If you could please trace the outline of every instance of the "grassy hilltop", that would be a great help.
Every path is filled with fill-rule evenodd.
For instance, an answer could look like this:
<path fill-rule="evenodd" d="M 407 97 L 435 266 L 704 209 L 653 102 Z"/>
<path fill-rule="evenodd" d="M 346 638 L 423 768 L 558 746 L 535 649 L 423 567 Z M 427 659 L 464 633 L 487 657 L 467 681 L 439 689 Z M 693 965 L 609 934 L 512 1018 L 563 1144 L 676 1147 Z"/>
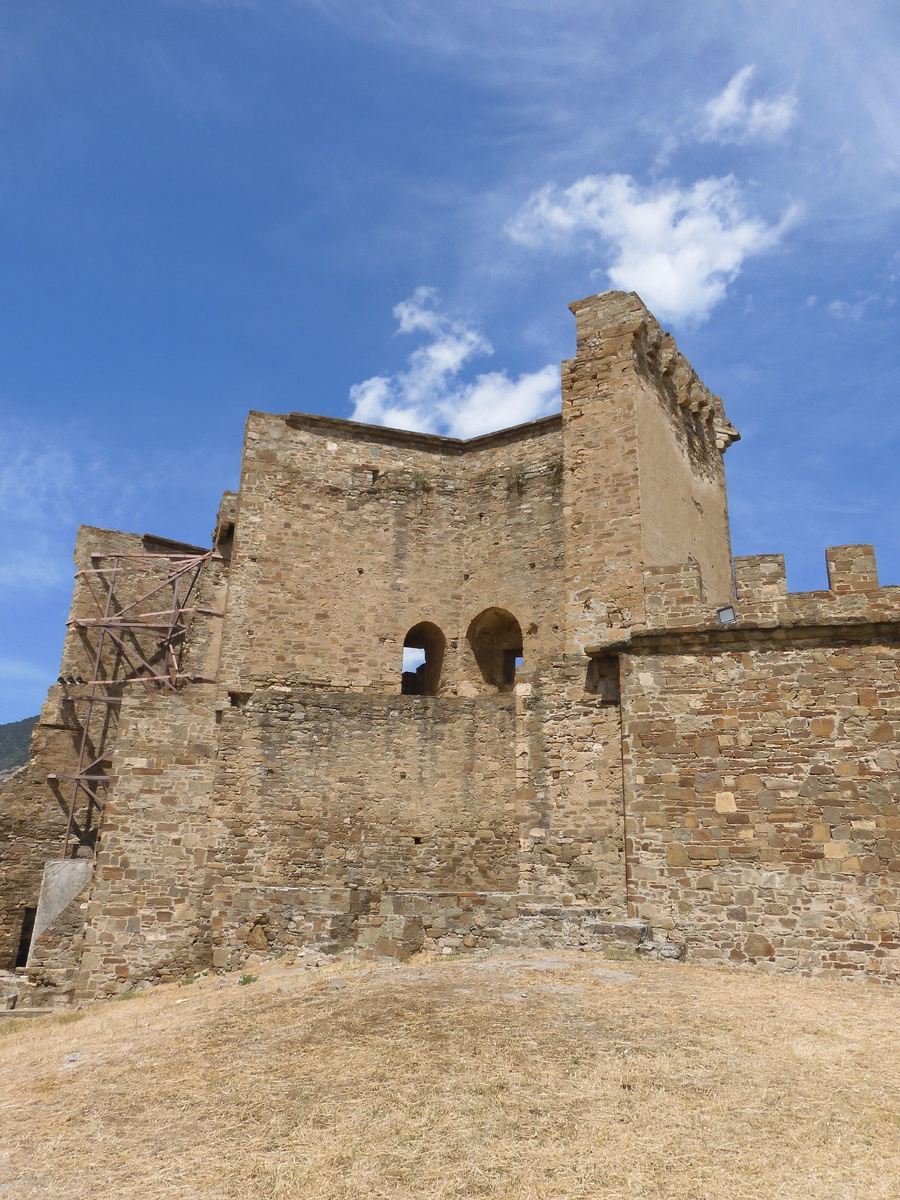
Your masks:
<path fill-rule="evenodd" d="M 499 1200 L 771 1200 L 894 1200 L 900 1177 L 900 992 L 832 980 L 775 977 L 743 971 L 548 952 L 507 958 L 414 961 L 405 965 L 271 962 L 244 976 L 213 976 L 153 989 L 62 1017 L 11 1019 L 0 1025 L 0 1090 L 4 1096 L 0 1191 L 5 1196 L 91 1199 L 312 1200 L 495 1198 Z"/>

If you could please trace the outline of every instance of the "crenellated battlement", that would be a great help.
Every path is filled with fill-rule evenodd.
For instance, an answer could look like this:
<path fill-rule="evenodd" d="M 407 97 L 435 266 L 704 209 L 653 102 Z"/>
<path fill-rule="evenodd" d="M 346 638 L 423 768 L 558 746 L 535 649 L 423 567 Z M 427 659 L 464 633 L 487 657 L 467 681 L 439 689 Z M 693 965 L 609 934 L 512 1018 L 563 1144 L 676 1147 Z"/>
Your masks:
<path fill-rule="evenodd" d="M 835 624 L 900 620 L 900 586 L 879 587 L 874 548 L 870 545 L 851 545 L 827 548 L 826 554 L 829 582 L 828 591 L 788 592 L 783 555 L 753 556 L 735 559 L 736 607 L 739 622 L 764 625 Z"/>
<path fill-rule="evenodd" d="M 671 334 L 664 330 L 636 293 L 612 292 L 590 297 L 569 305 L 576 319 L 578 353 L 576 358 L 562 363 L 564 385 L 573 398 L 591 398 L 597 381 L 605 376 L 614 378 L 633 363 L 639 375 L 668 400 L 672 410 L 692 418 L 698 429 L 708 433 L 720 454 L 741 437 L 726 415 L 721 398 L 710 391 L 678 348 Z M 579 371 L 577 367 L 587 365 L 589 369 Z"/>
<path fill-rule="evenodd" d="M 701 380 L 692 366 L 678 349 L 672 336 L 661 328 L 649 312 L 634 334 L 634 354 L 638 368 L 658 391 L 667 398 L 671 406 L 694 419 L 700 427 L 706 430 L 721 454 L 741 436 L 726 416 L 721 398 L 711 392 Z"/>
<path fill-rule="evenodd" d="M 801 626 L 855 624 L 900 621 L 900 586 L 879 586 L 874 548 L 870 545 L 852 545 L 827 548 L 826 557 L 830 589 L 805 592 L 788 592 L 784 555 L 741 556 L 734 559 L 735 602 L 734 609 L 736 620 L 730 628 L 791 628 Z M 697 629 L 713 629 L 721 624 L 716 607 L 706 600 L 700 568 L 696 562 L 644 570 L 646 626 L 642 633 Z"/>
<path fill-rule="evenodd" d="M 877 566 L 873 545 L 849 545 L 826 549 L 826 561 L 831 592 L 835 594 L 857 594 L 873 592 L 879 589 Z"/>

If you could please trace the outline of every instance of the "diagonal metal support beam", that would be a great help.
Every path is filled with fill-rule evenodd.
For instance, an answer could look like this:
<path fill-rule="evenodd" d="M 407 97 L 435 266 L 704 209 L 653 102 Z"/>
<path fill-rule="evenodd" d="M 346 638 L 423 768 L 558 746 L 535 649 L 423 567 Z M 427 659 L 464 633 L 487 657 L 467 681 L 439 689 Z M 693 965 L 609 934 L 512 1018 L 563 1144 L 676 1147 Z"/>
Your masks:
<path fill-rule="evenodd" d="M 92 808 L 102 810 L 105 802 L 96 789 L 108 787 L 112 779 L 96 772 L 111 758 L 102 743 L 108 735 L 108 715 L 102 724 L 99 745 L 91 744 L 91 725 L 95 705 L 102 705 L 109 715 L 121 705 L 121 696 L 109 695 L 110 690 L 134 683 L 174 691 L 178 682 L 187 680 L 214 682 L 206 677 L 181 671 L 181 659 L 188 630 L 185 618 L 195 615 L 225 616 L 217 610 L 189 605 L 205 565 L 212 560 L 222 561 L 222 556 L 213 552 L 183 554 L 91 552 L 92 567 L 79 570 L 75 575 L 92 577 L 105 589 L 98 616 L 73 618 L 67 624 L 98 635 L 91 678 L 84 686 L 90 689 L 88 694 L 69 698 L 85 704 L 76 771 L 48 776 L 48 780 L 72 782 L 62 857 L 68 857 L 80 795 L 86 798 L 87 808 L 83 826 L 79 827 L 79 839 L 90 826 Z M 122 576 L 161 570 L 167 571 L 164 578 L 124 605 L 117 603 L 115 589 Z M 156 652 L 143 650 L 138 639 L 157 636 Z M 114 661 L 107 677 L 103 677 L 104 661 L 111 649 Z M 172 602 L 164 607 L 167 588 Z M 151 661 L 159 656 L 158 666 Z"/>

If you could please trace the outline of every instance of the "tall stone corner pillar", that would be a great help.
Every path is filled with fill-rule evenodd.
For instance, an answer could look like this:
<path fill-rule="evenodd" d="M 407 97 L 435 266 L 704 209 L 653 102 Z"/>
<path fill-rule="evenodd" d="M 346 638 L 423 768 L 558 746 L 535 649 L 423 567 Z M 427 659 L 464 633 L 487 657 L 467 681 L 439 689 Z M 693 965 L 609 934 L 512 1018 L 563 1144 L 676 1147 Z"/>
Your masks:
<path fill-rule="evenodd" d="M 730 541 L 723 458 L 725 448 L 740 437 L 727 420 L 719 397 L 712 395 L 635 293 L 609 292 L 571 304 L 576 319 L 577 355 L 562 366 L 566 617 L 567 652 L 580 653 L 585 646 L 618 640 L 647 625 L 644 570 L 695 563 L 701 575 L 701 608 L 733 600 Z"/>
<path fill-rule="evenodd" d="M 576 318 L 577 356 L 562 364 L 566 626 L 566 652 L 577 654 L 586 646 L 623 635 L 612 632 L 643 624 L 643 602 L 638 435 L 633 344 L 649 314 L 635 293 L 610 292 L 575 302 L 570 307 Z"/>

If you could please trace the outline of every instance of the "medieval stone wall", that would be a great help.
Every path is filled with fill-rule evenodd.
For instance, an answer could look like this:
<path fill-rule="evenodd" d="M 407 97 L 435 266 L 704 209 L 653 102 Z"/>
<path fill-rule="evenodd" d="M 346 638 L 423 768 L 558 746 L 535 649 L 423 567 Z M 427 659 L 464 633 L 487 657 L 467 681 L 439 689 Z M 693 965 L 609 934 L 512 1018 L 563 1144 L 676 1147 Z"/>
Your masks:
<path fill-rule="evenodd" d="M 237 881 L 263 880 L 278 885 L 357 887 L 372 891 L 414 889 L 516 891 L 518 828 L 515 803 L 515 700 L 510 696 L 473 699 L 396 695 L 380 697 L 299 689 L 257 691 L 244 707 L 222 712 L 221 766 L 216 789 L 216 813 L 230 835 L 215 855 L 219 872 Z"/>
<path fill-rule="evenodd" d="M 611 918 L 625 916 L 625 892 L 620 725 L 616 694 L 617 680 L 598 680 L 584 656 L 561 659 L 526 676 L 518 688 L 518 760 L 521 837 L 520 872 L 520 900 L 522 904 L 589 905 Z"/>
<path fill-rule="evenodd" d="M 402 696 L 374 697 L 286 688 L 259 690 L 250 699 L 223 710 L 216 813 L 230 835 L 215 855 L 221 874 L 239 881 L 268 880 L 279 886 L 359 887 L 374 894 L 396 890 L 481 890 L 518 892 L 522 900 L 605 905 L 608 913 L 624 913 L 622 858 L 621 765 L 617 708 L 589 689 L 585 663 L 529 671 L 512 694 L 474 699 Z"/>
<path fill-rule="evenodd" d="M 136 693 L 124 699 L 112 767 L 116 785 L 107 805 L 84 934 L 84 948 L 76 995 L 84 1000 L 121 990 L 139 979 L 172 980 L 210 963 L 210 889 L 208 859 L 216 841 L 216 826 L 210 821 L 218 734 L 213 687 L 196 684 L 191 690 L 177 693 Z"/>
<path fill-rule="evenodd" d="M 898 649 L 875 636 L 847 642 L 833 637 L 774 648 L 754 639 L 722 647 L 624 657 L 625 726 L 632 900 L 637 914 L 688 939 L 691 957 L 723 956 L 734 962 L 767 961 L 779 967 L 854 969 L 900 977 L 900 782 L 896 753 L 900 735 L 900 677 Z"/>
<path fill-rule="evenodd" d="M 89 682 L 95 677 L 115 681 L 135 672 L 162 670 L 156 627 L 117 630 L 124 644 L 108 639 L 101 649 L 98 626 L 89 623 L 105 616 L 110 576 L 110 560 L 97 555 L 155 555 L 160 557 L 122 560 L 114 581 L 113 606 L 124 607 L 165 580 L 169 568 L 166 554 L 190 552 L 193 548 L 155 538 L 82 526 L 75 547 L 76 574 L 72 604 L 61 657 L 61 683 L 52 684 L 33 733 L 31 762 L 0 786 L 0 966 L 13 967 L 19 948 L 25 910 L 37 908 L 45 863 L 62 855 L 82 740 L 85 745 L 83 767 L 95 762 L 90 775 L 110 777 L 111 784 L 91 783 L 104 804 L 115 781 L 111 765 L 120 723 L 120 705 L 129 688 L 119 681 L 95 690 L 99 700 L 88 719 Z M 207 611 L 189 617 L 188 645 L 183 656 L 184 669 L 200 675 L 216 671 L 221 618 L 209 615 L 223 608 L 227 563 L 207 562 L 189 603 Z M 68 856 L 93 856 L 102 822 L 102 813 L 77 792 Z M 171 603 L 171 590 L 165 589 L 141 607 L 148 612 Z M 45 944 L 34 970 L 47 976 L 41 964 L 51 953 Z M 56 972 L 70 984 L 68 966 Z M 157 684 L 148 685 L 155 696 Z"/>
<path fill-rule="evenodd" d="M 313 945 L 403 958 L 418 950 L 473 950 L 494 945 L 594 945 L 606 937 L 633 944 L 653 931 L 657 951 L 804 971 L 830 970 L 888 980 L 900 973 L 900 588 L 880 588 L 871 546 L 828 550 L 829 590 L 792 595 L 778 555 L 730 560 L 722 452 L 737 437 L 723 411 L 635 295 L 611 294 L 577 303 L 578 356 L 563 365 L 563 415 L 466 442 L 298 414 L 249 416 L 239 492 L 225 494 L 195 596 L 178 681 L 109 684 L 110 708 L 96 711 L 87 739 L 109 776 L 102 827 L 77 828 L 73 854 L 97 853 L 91 888 L 36 948 L 34 972 L 68 990 L 78 960 L 77 996 L 87 999 L 210 967 L 235 969 L 258 955 Z M 0 935 L 8 958 L 46 858 L 57 857 L 83 724 L 79 677 L 117 679 L 162 662 L 153 619 L 95 660 L 104 578 L 90 572 L 91 552 L 168 552 L 176 543 L 85 529 L 62 673 L 36 728 L 33 765 L 8 781 L 0 840 Z M 153 584 L 152 561 L 116 579 L 119 603 Z M 426 652 L 424 675 L 401 680 L 404 641 Z"/>
<path fill-rule="evenodd" d="M 16 961 L 25 909 L 37 909 L 45 862 L 61 855 L 65 836 L 72 784 L 67 777 L 76 770 L 80 742 L 84 732 L 84 710 L 73 698 L 85 692 L 82 686 L 52 683 L 32 735 L 30 764 L 0 784 L 0 967 L 11 968 Z M 133 535 L 82 527 L 75 549 L 75 565 L 80 570 L 90 565 L 90 551 L 131 550 L 141 547 L 141 539 Z M 61 677 L 90 679 L 94 661 L 90 645 L 73 625 L 68 625 L 64 640 L 61 667 Z M 97 613 L 93 581 L 89 576 L 76 576 L 70 618 Z M 118 715 L 106 709 L 98 711 L 88 735 L 90 747 L 101 747 L 114 731 Z M 96 813 L 88 825 L 82 805 L 75 820 L 75 844 L 83 844 L 85 855 L 92 852 L 97 830 Z"/>
<path fill-rule="evenodd" d="M 691 956 L 766 963 L 784 969 L 856 971 L 887 979 L 900 975 L 900 588 L 879 588 L 871 546 L 828 550 L 830 591 L 788 594 L 779 555 L 736 560 L 738 622 L 729 630 L 702 621 L 696 607 L 698 583 L 690 571 L 654 573 L 651 584 L 666 601 L 656 610 L 660 626 L 679 632 L 638 638 L 622 654 L 623 734 L 632 911 L 686 940 Z"/>
<path fill-rule="evenodd" d="M 625 914 L 618 710 L 589 679 L 583 662 L 532 670 L 511 694 L 477 698 L 367 695 L 281 685 L 213 704 L 197 692 L 132 698 L 124 705 L 113 767 L 117 783 L 107 811 L 89 911 L 79 995 L 84 998 L 121 989 L 142 978 L 166 979 L 211 965 L 238 967 L 251 952 L 288 949 L 309 942 L 339 947 L 393 944 L 399 954 L 423 944 L 514 944 L 530 936 L 546 941 L 557 924 L 576 942 L 585 936 L 575 911 L 587 907 L 592 918 L 621 921 Z"/>

